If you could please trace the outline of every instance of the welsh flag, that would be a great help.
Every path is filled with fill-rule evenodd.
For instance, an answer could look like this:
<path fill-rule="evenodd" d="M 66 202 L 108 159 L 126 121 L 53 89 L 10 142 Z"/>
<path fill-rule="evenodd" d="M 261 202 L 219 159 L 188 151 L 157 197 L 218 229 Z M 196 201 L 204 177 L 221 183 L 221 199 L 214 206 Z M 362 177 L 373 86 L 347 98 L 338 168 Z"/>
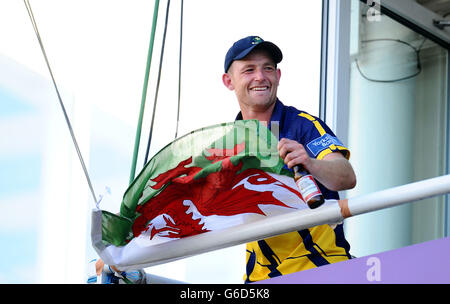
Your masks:
<path fill-rule="evenodd" d="M 177 139 L 158 152 L 147 164 L 126 191 L 118 214 L 102 210 L 94 210 L 92 218 L 92 243 L 100 257 L 108 264 L 126 269 L 149 266 L 144 257 L 152 255 L 152 250 L 162 243 L 227 228 L 263 218 L 299 209 L 308 208 L 297 189 L 291 171 L 283 168 L 284 164 L 277 151 L 278 139 L 269 129 L 256 120 L 243 120 L 208 127 L 197 130 Z"/>

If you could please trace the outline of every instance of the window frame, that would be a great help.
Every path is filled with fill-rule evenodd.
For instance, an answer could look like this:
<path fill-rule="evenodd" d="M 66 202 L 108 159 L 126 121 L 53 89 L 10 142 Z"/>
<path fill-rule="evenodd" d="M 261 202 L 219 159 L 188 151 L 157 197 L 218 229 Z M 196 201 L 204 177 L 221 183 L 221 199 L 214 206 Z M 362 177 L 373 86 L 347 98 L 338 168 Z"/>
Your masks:
<path fill-rule="evenodd" d="M 350 85 L 350 43 L 351 1 L 337 1 L 323 0 L 322 27 L 321 74 L 319 110 L 319 117 L 328 124 L 344 144 L 348 144 Z M 450 174 L 450 142 L 448 138 L 450 134 L 450 38 L 450 26 L 440 30 L 433 24 L 433 20 L 442 20 L 443 18 L 415 2 L 408 0 L 359 0 L 366 5 L 370 5 L 384 14 L 414 31 L 435 42 L 447 50 L 447 120 L 446 133 L 447 142 L 443 144 L 447 148 L 445 170 L 446 174 Z M 450 236 L 450 194 L 446 194 L 444 202 L 444 237 Z"/>

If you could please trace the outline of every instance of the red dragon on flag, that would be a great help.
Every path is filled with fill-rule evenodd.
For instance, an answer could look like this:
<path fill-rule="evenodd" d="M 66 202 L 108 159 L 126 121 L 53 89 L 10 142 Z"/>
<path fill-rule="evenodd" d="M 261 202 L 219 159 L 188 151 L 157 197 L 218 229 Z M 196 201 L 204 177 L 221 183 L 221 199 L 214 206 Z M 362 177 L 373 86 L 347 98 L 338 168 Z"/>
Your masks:
<path fill-rule="evenodd" d="M 157 235 L 170 238 L 179 238 L 205 232 L 210 230 L 209 225 L 204 226 L 209 216 L 222 216 L 227 217 L 247 213 L 264 214 L 259 205 L 268 204 L 291 208 L 275 197 L 268 186 L 275 186 L 282 187 L 300 197 L 300 193 L 294 189 L 287 186 L 260 169 L 249 169 L 239 173 L 242 168 L 242 161 L 235 165 L 231 162 L 230 157 L 241 153 L 245 146 L 245 142 L 221 154 L 215 149 L 209 149 L 210 156 L 206 157 L 212 164 L 221 161 L 221 170 L 217 172 L 212 172 L 204 178 L 194 180 L 194 176 L 203 169 L 199 167 L 186 167 L 192 163 L 192 158 L 180 162 L 178 166 L 152 179 L 157 183 L 152 188 L 159 189 L 169 184 L 163 192 L 137 207 L 136 211 L 141 214 L 135 221 L 133 225 L 133 233 L 135 237 L 145 230 L 150 230 L 150 239 Z M 255 185 L 266 190 L 264 191 L 255 191 Z M 253 185 L 253 189 L 245 187 L 245 183 Z"/>
<path fill-rule="evenodd" d="M 93 224 L 92 235 L 94 248 L 105 261 L 113 265 L 119 265 L 124 253 L 131 254 L 160 243 L 222 229 L 257 220 L 263 217 L 275 215 L 307 207 L 297 189 L 291 172 L 283 168 L 284 164 L 276 150 L 277 139 L 267 128 L 256 121 L 237 121 L 232 123 L 217 125 L 192 132 L 176 140 L 167 146 L 153 157 L 126 191 L 122 202 L 120 214 L 116 215 L 106 211 L 100 211 L 101 215 Z"/>

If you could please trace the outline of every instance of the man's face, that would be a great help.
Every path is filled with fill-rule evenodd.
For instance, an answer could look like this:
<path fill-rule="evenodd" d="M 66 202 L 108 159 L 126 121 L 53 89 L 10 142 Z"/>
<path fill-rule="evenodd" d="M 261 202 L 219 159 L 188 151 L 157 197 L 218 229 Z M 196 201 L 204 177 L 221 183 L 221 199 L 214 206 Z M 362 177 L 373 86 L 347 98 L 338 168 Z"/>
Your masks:
<path fill-rule="evenodd" d="M 243 59 L 234 61 L 230 67 L 227 73 L 223 75 L 223 81 L 226 87 L 235 91 L 239 104 L 244 110 L 261 111 L 265 111 L 276 102 L 277 94 L 277 90 L 281 73 L 277 68 L 271 57 L 264 51 L 253 51 Z"/>

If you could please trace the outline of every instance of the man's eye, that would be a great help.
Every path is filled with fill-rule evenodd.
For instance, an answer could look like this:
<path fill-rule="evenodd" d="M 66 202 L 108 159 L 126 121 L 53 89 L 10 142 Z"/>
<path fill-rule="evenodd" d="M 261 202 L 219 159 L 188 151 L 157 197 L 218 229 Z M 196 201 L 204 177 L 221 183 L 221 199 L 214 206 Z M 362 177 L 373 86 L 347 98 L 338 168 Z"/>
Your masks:
<path fill-rule="evenodd" d="M 245 73 L 249 73 L 253 72 L 254 69 L 253 68 L 249 68 L 244 70 Z"/>

